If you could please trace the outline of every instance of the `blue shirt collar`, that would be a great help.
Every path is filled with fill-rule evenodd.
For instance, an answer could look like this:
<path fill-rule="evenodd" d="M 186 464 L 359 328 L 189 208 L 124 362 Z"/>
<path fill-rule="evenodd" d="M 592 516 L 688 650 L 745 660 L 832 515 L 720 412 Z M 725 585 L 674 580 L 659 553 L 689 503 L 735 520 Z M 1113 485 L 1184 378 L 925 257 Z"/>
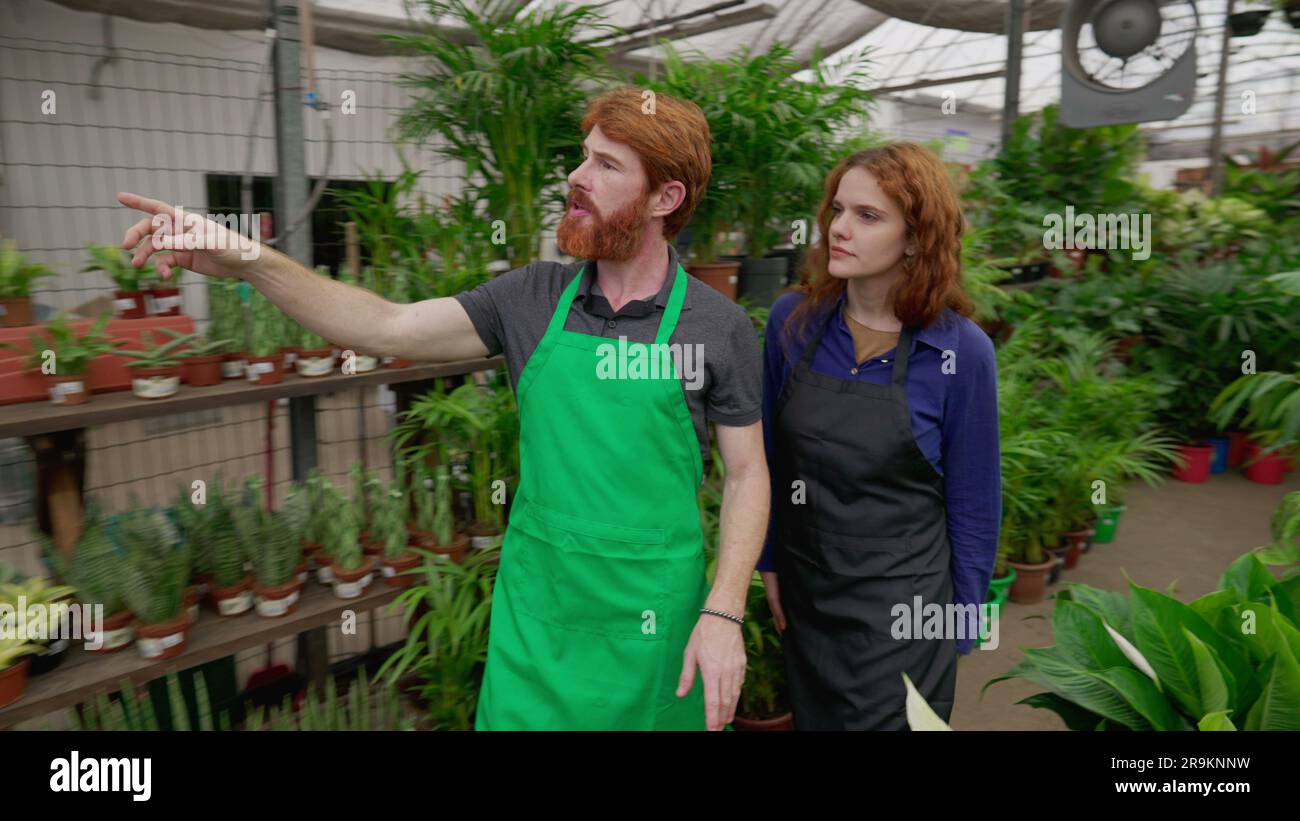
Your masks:
<path fill-rule="evenodd" d="M 941 352 L 948 350 L 956 350 L 956 343 L 958 335 L 957 316 L 950 308 L 945 307 L 940 315 L 928 326 L 914 331 L 909 356 L 915 352 L 918 343 L 923 343 Z M 846 291 L 838 298 L 833 308 L 834 312 L 833 322 L 837 330 L 847 335 L 852 335 L 843 317 L 842 310 L 847 297 Z"/>

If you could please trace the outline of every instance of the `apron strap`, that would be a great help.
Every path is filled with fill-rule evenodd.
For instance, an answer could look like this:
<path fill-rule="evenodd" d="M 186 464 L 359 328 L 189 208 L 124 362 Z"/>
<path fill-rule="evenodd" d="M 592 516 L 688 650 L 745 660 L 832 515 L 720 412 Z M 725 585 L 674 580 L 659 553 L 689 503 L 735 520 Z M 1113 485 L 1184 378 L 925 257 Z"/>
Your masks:
<path fill-rule="evenodd" d="M 666 343 L 675 329 L 684 300 L 687 282 L 685 272 L 679 262 L 674 277 L 674 282 L 655 339 L 656 343 Z M 557 337 L 564 329 L 572 302 L 575 298 L 586 270 L 585 263 L 561 295 L 555 312 L 551 318 L 544 339 Z"/>

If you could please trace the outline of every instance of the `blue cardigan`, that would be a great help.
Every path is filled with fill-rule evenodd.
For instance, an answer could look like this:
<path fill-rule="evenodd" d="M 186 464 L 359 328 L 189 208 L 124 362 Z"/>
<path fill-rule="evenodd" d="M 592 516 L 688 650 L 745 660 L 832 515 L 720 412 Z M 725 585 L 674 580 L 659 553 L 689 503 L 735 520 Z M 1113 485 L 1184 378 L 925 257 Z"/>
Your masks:
<path fill-rule="evenodd" d="M 984 603 L 996 556 L 1001 518 L 1001 487 L 996 365 L 992 341 L 976 323 L 948 309 L 937 320 L 913 335 L 906 385 L 913 434 L 921 451 L 943 478 L 951 553 L 954 604 Z M 788 352 L 780 337 L 793 308 L 805 298 L 799 294 L 783 294 L 772 307 L 766 329 L 764 367 L 763 429 L 769 465 L 774 464 L 774 425 L 777 402 L 820 317 L 810 317 L 806 340 L 790 340 Z M 843 294 L 832 310 L 836 311 L 811 362 L 812 371 L 842 378 L 888 385 L 896 349 L 869 360 L 854 377 L 849 370 L 857 366 L 852 335 L 840 311 L 845 298 Z M 774 544 L 777 522 L 773 513 L 758 570 L 775 570 Z M 943 351 L 955 351 L 955 373 L 943 373 Z M 960 654 L 970 653 L 974 640 L 970 638 L 957 642 Z M 773 472 L 773 497 L 778 492 Z"/>

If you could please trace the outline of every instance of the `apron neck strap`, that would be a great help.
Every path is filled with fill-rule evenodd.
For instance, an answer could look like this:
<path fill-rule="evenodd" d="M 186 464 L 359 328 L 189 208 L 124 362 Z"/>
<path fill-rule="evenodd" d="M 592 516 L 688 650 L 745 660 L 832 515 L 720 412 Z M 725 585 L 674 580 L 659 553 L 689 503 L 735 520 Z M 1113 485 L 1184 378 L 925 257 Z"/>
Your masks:
<path fill-rule="evenodd" d="M 674 282 L 656 336 L 656 343 L 666 343 L 675 329 L 684 302 L 687 280 L 684 270 L 679 262 L 674 275 Z M 546 336 L 553 337 L 561 333 L 567 320 L 571 304 L 575 298 L 586 270 L 585 263 L 563 292 L 547 329 Z"/>
<path fill-rule="evenodd" d="M 900 333 L 891 380 L 892 384 L 899 386 L 904 386 L 908 368 L 908 363 L 913 335 L 913 329 L 905 326 Z M 829 311 L 820 324 L 810 343 L 806 346 L 800 360 L 800 365 L 810 369 L 813 357 L 820 344 L 825 331 L 840 309 L 836 308 Z"/>

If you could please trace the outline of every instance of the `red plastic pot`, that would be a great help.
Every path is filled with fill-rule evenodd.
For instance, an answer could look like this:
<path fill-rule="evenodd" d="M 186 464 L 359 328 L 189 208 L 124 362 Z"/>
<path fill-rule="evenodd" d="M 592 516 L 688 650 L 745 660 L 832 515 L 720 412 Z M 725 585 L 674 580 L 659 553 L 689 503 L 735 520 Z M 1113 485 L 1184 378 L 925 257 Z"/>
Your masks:
<path fill-rule="evenodd" d="M 214 354 L 207 356 L 188 357 L 182 361 L 182 377 L 185 384 L 196 387 L 216 385 L 221 383 L 223 354 Z"/>
<path fill-rule="evenodd" d="M 1178 456 L 1181 463 L 1174 469 L 1174 478 L 1188 483 L 1202 483 L 1206 481 L 1210 473 L 1214 450 L 1212 446 L 1198 446 L 1183 445 L 1178 448 Z"/>
<path fill-rule="evenodd" d="M 181 310 L 180 288 L 176 287 L 156 287 L 150 291 L 152 313 L 156 316 L 175 316 L 180 314 Z"/>
<path fill-rule="evenodd" d="M 1246 463 L 1243 473 L 1248 480 L 1263 484 L 1282 484 L 1286 471 L 1286 457 L 1277 451 L 1261 456 L 1259 452 L 1263 449 L 1255 443 L 1248 443 L 1246 447 Z"/>
<path fill-rule="evenodd" d="M 24 692 L 27 684 L 31 661 L 30 656 L 25 656 L 12 665 L 0 671 L 0 708 L 10 705 L 20 699 Z"/>
<path fill-rule="evenodd" d="M 115 290 L 113 303 L 116 317 L 120 319 L 141 319 L 147 316 L 145 300 L 145 293 L 141 291 L 125 291 Z"/>
<path fill-rule="evenodd" d="M 1068 550 L 1065 556 L 1065 569 L 1071 569 L 1076 566 L 1090 538 L 1096 533 L 1091 527 L 1077 531 L 1064 533 L 1063 537 L 1068 544 Z"/>
<path fill-rule="evenodd" d="M 269 356 L 247 356 L 246 372 L 248 380 L 259 385 L 278 384 L 282 382 L 283 372 L 283 353 L 279 353 Z"/>
<path fill-rule="evenodd" d="M 1249 441 L 1247 432 L 1243 431 L 1232 431 L 1228 433 L 1229 443 L 1229 448 L 1227 461 L 1229 467 L 1235 467 L 1241 464 L 1245 460 L 1246 447 Z"/>

